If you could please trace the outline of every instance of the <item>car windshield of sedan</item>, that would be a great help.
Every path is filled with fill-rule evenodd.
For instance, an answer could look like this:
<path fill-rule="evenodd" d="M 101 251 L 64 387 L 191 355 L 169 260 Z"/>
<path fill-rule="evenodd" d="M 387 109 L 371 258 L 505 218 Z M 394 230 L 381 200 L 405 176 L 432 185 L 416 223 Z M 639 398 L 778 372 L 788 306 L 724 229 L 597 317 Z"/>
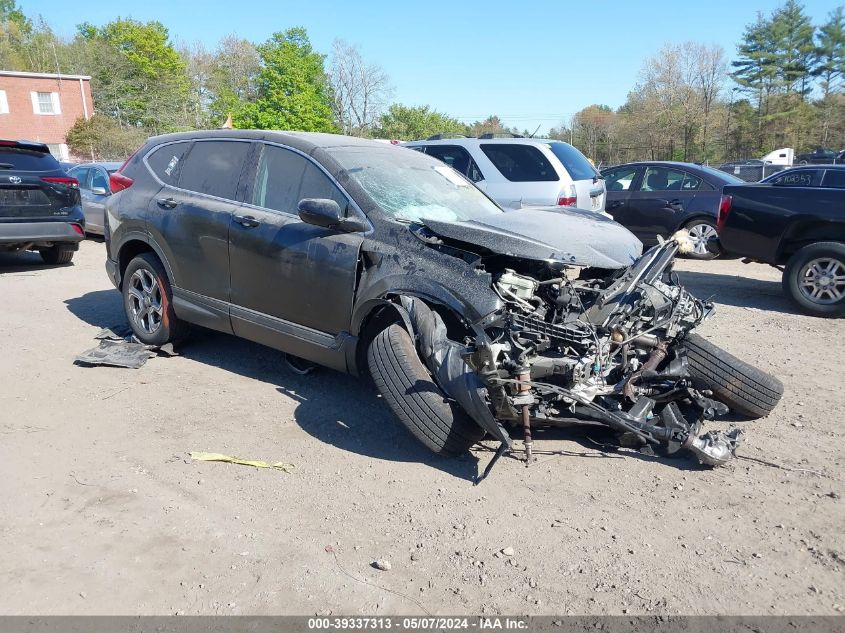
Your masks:
<path fill-rule="evenodd" d="M 384 212 L 399 221 L 418 222 L 426 219 L 451 222 L 465 221 L 502 213 L 502 209 L 483 194 L 465 178 L 456 171 L 440 161 L 410 149 L 391 147 L 347 147 L 326 148 L 330 154 L 348 173 L 350 178 L 356 182 Z"/>

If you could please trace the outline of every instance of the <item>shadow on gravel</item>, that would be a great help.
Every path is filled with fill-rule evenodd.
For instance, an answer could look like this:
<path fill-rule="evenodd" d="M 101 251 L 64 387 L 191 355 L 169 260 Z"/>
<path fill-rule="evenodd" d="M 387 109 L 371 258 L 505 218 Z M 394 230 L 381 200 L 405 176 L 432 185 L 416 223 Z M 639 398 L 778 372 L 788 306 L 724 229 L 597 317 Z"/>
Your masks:
<path fill-rule="evenodd" d="M 533 449 L 537 463 L 553 458 L 566 459 L 574 458 L 585 459 L 636 459 L 653 463 L 659 463 L 674 469 L 684 471 L 693 471 L 706 470 L 707 467 L 700 465 L 694 457 L 687 453 L 674 458 L 640 452 L 636 449 L 619 447 L 615 431 L 599 425 L 583 425 L 566 428 L 538 426 L 532 429 L 532 435 L 535 441 Z M 572 441 L 587 450 L 581 451 L 568 449 L 556 451 L 546 449 L 546 442 L 556 441 Z M 516 442 L 515 447 L 519 452 L 514 453 L 512 458 L 524 460 L 520 442 Z M 479 450 L 472 449 L 482 455 L 489 451 L 491 456 L 495 448 L 485 447 Z M 521 440 L 521 431 L 512 429 L 510 435 L 517 440 Z M 486 464 L 486 459 L 481 457 L 482 467 Z"/>
<path fill-rule="evenodd" d="M 123 309 L 121 294 L 116 289 L 108 290 L 92 291 L 81 296 L 68 299 L 64 301 L 69 311 L 81 320 L 91 325 L 102 328 L 118 326 L 125 326 L 126 320 Z"/>
<path fill-rule="evenodd" d="M 45 264 L 41 257 L 37 252 L 26 251 L 24 252 L 0 252 L 0 275 L 7 273 L 24 273 L 40 271 L 45 271 L 60 268 L 64 268 L 73 266 L 73 262 L 61 265 L 51 265 Z"/>
<path fill-rule="evenodd" d="M 431 454 L 405 431 L 367 381 L 321 367 L 304 377 L 287 368 L 282 353 L 252 342 L 206 330 L 194 330 L 189 341 L 178 350 L 184 357 L 274 385 L 280 393 L 296 401 L 294 416 L 297 423 L 305 432 L 320 441 L 340 449 L 372 458 L 398 462 L 420 462 L 461 479 L 472 480 L 477 474 L 478 460 L 471 456 L 455 459 L 442 458 Z"/>
<path fill-rule="evenodd" d="M 712 298 L 715 302 L 739 307 L 780 312 L 790 314 L 800 314 L 782 290 L 781 282 L 693 271 L 677 271 L 681 283 L 694 295 L 702 299 Z"/>

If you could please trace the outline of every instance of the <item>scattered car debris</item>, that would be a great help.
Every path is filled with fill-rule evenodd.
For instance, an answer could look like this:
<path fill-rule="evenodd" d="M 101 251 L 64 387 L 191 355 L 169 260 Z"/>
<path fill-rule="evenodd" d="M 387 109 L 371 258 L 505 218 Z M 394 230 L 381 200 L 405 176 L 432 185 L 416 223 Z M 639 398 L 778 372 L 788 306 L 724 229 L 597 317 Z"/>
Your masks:
<path fill-rule="evenodd" d="M 191 459 L 199 461 L 210 461 L 223 462 L 251 466 L 258 468 L 267 468 L 280 470 L 290 474 L 296 467 L 292 464 L 281 462 L 276 462 L 272 463 L 260 460 L 250 460 L 218 453 L 200 452 L 193 451 L 189 453 Z"/>
<path fill-rule="evenodd" d="M 382 559 L 380 559 L 373 562 L 372 565 L 373 567 L 382 571 L 389 571 L 393 568 L 389 561 Z"/>
<path fill-rule="evenodd" d="M 76 357 L 75 363 L 86 366 L 107 366 L 137 369 L 143 366 L 149 358 L 157 355 L 151 346 L 122 340 L 116 341 L 108 339 L 102 339 L 98 347 L 87 350 Z"/>
<path fill-rule="evenodd" d="M 142 343 L 137 340 L 128 326 L 122 326 L 118 325 L 102 329 L 94 338 L 100 341 L 99 346 L 85 351 L 75 358 L 76 363 L 83 366 L 102 366 L 121 367 L 135 369 L 142 367 L 148 359 L 157 355 L 172 356 L 178 356 L 171 342 L 161 346 L 147 345 Z"/>

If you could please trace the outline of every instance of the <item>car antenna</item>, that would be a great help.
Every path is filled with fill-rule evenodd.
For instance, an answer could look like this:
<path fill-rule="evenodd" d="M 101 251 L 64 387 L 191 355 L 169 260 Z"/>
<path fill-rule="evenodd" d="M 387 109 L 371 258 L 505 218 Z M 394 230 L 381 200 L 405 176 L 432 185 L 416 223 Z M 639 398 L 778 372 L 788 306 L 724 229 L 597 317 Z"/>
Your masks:
<path fill-rule="evenodd" d="M 537 128 L 535 128 L 534 132 L 532 132 L 529 136 L 529 138 L 534 138 L 534 137 L 539 130 L 541 124 L 538 124 Z"/>

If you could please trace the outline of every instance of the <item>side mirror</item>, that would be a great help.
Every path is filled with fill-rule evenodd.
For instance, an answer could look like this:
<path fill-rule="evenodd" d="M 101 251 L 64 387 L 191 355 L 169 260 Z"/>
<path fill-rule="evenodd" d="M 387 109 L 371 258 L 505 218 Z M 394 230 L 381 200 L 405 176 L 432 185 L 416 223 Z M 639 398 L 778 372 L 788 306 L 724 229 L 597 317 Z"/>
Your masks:
<path fill-rule="evenodd" d="M 343 211 L 340 206 L 335 200 L 327 199 L 306 198 L 301 200 L 298 205 L 298 213 L 301 220 L 308 224 L 345 232 L 357 232 L 366 230 L 367 226 L 362 220 L 354 217 L 349 218 L 343 216 Z"/>
<path fill-rule="evenodd" d="M 90 190 L 92 194 L 97 195 L 107 195 L 108 193 L 107 189 L 103 187 L 92 187 Z"/>

